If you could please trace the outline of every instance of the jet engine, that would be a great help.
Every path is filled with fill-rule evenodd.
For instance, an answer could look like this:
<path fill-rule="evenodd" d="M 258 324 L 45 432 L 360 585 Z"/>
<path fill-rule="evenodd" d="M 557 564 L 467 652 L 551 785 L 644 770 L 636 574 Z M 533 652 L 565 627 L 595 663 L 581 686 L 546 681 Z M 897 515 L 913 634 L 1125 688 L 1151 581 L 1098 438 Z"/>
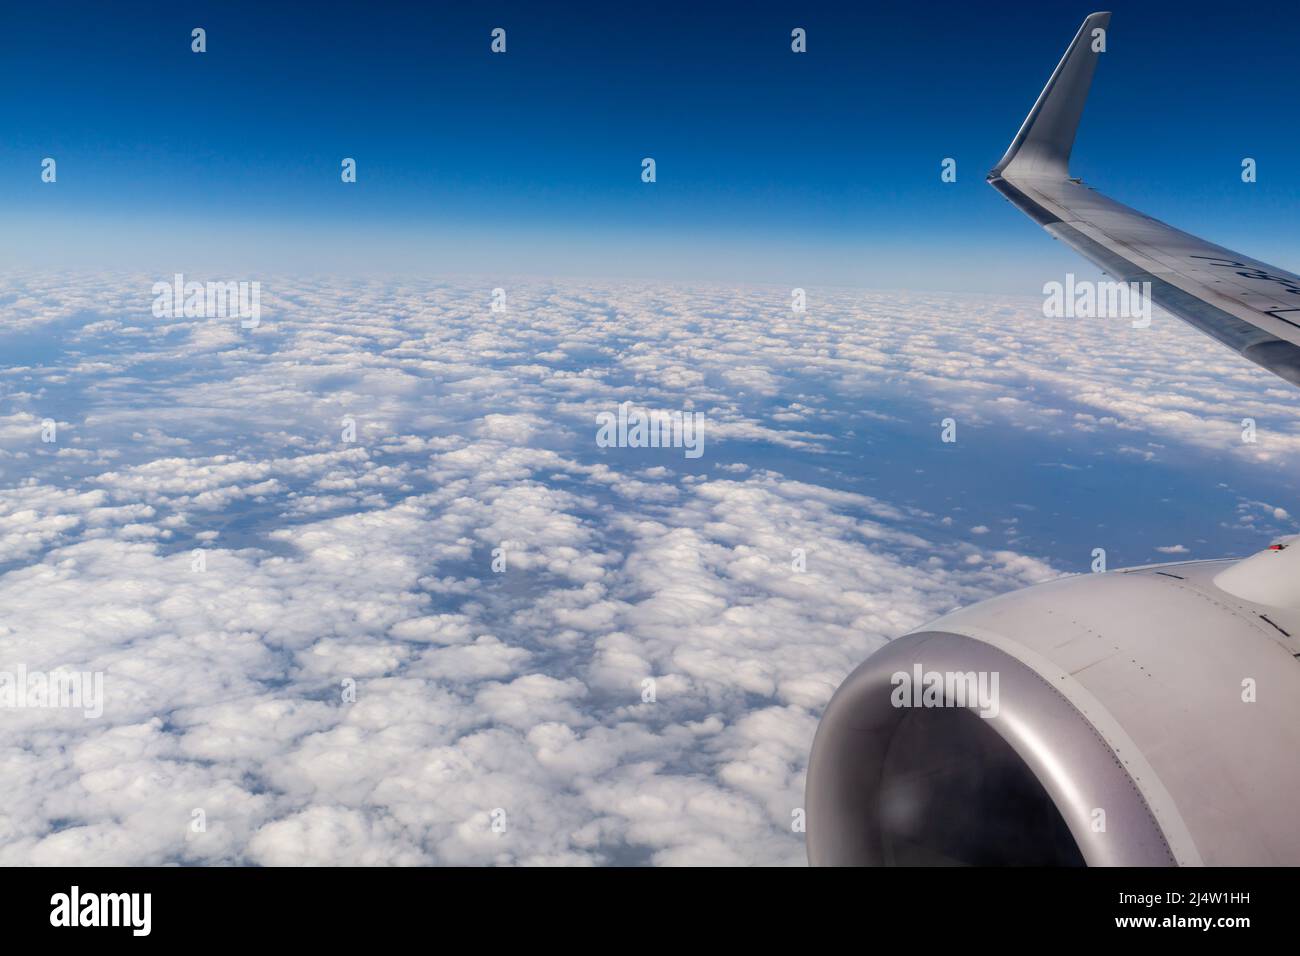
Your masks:
<path fill-rule="evenodd" d="M 889 643 L 852 672 L 830 700 L 815 737 L 806 783 L 807 851 L 813 865 L 1298 865 L 1300 856 L 1300 542 L 1284 540 L 1247 559 L 1186 562 L 1067 577 L 962 608 Z"/>

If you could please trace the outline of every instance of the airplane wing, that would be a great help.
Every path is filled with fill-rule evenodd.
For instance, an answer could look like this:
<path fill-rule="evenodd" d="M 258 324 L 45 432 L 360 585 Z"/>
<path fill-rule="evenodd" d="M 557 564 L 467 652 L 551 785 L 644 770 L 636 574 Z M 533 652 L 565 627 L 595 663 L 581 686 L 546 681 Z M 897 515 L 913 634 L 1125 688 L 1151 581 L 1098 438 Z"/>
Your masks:
<path fill-rule="evenodd" d="M 1293 384 L 1300 385 L 1300 276 L 1200 239 L 1110 199 L 1068 175 L 1068 159 L 1111 16 L 1109 11 L 1088 15 L 1001 161 L 988 175 L 989 183 L 1055 238 L 1062 240 L 1119 282 L 1149 282 L 1151 301 L 1247 358 Z"/>

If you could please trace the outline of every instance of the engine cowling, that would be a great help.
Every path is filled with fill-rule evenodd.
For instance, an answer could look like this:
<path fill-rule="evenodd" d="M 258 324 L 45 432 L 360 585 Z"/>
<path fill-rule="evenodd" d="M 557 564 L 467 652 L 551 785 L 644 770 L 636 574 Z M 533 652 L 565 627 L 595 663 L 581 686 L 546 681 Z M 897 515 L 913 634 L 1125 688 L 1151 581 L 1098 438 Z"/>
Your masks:
<path fill-rule="evenodd" d="M 957 610 L 875 652 L 842 683 L 825 710 L 810 757 L 806 790 L 808 857 L 813 865 L 1300 865 L 1300 826 L 1295 808 L 1300 782 L 1300 639 L 1300 546 L 1275 546 L 1246 560 L 1188 562 L 1063 578 Z"/>

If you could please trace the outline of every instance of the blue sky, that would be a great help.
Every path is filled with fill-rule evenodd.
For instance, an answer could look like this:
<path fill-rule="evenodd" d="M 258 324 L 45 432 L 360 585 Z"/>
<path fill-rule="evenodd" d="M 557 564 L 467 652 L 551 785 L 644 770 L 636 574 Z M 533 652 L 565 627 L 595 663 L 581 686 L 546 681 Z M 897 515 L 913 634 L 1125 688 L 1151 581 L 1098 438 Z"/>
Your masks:
<path fill-rule="evenodd" d="M 1038 293 L 1045 278 L 1087 265 L 1049 240 L 983 183 L 1089 6 L 1061 4 L 916 4 L 545 4 L 420 5 L 343 3 L 277 7 L 253 4 L 57 4 L 11 10 L 0 41 L 0 108 L 7 132 L 0 147 L 0 203 L 6 211 L 0 251 L 12 265 L 140 267 L 160 271 L 220 267 L 328 271 L 623 276 Z M 1297 22 L 1283 4 L 1116 3 L 1109 52 L 1099 72 L 1076 152 L 1075 171 L 1110 194 L 1182 227 L 1284 266 L 1296 267 L 1297 129 L 1291 121 Z M 1260 182 L 1243 186 L 1237 173 L 1243 155 L 1258 159 Z M 947 155 L 958 159 L 958 183 L 941 184 L 938 164 Z M 208 53 L 191 54 L 188 33 L 196 25 L 208 30 Z M 343 156 L 358 159 L 359 183 L 338 181 Z M 789 52 L 793 26 L 808 29 L 809 53 Z M 505 56 L 489 53 L 489 30 L 508 30 Z M 40 160 L 58 159 L 58 183 L 40 183 Z M 658 183 L 640 183 L 640 160 L 657 159 Z"/>

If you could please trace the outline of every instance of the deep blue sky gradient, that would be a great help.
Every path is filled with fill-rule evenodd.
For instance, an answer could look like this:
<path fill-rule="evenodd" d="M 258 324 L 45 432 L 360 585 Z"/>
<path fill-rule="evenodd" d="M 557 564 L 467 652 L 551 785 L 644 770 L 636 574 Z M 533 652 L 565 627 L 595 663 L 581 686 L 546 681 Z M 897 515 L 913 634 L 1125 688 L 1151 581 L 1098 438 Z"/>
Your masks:
<path fill-rule="evenodd" d="M 588 274 L 1038 293 L 1044 278 L 1086 265 L 1050 241 L 983 182 L 1091 5 L 1064 3 L 628 4 L 226 3 L 56 3 L 9 7 L 0 30 L 0 255 L 12 265 L 176 267 L 243 261 L 246 267 Z M 1300 22 L 1290 4 L 1120 2 L 1075 153 L 1075 172 L 1114 197 L 1193 232 L 1287 267 L 1300 268 L 1300 128 L 1294 103 Z M 958 183 L 941 184 L 938 165 L 946 155 L 958 159 Z M 489 53 L 489 30 L 508 29 L 509 53 Z M 1241 157 L 1259 160 L 1259 183 L 1240 183 Z M 357 158 L 359 183 L 339 183 L 339 161 Z M 793 26 L 809 30 L 809 53 L 789 52 Z M 38 180 L 44 155 L 59 160 L 57 185 Z M 208 29 L 208 53 L 189 52 L 193 26 Z M 658 160 L 658 183 L 639 182 L 643 156 Z"/>

